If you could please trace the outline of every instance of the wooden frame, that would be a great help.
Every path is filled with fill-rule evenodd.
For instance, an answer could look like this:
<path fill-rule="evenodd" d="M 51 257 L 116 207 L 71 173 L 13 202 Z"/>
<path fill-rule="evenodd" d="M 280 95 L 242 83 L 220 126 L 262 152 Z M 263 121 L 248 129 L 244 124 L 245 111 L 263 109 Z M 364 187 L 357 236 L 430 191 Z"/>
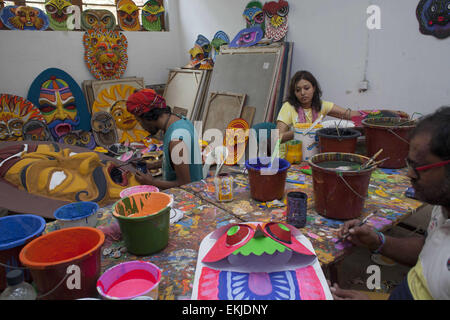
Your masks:
<path fill-rule="evenodd" d="M 228 123 L 237 118 L 241 117 L 242 110 L 246 99 L 246 94 L 239 94 L 227 92 L 211 92 L 207 103 L 203 120 L 203 132 L 209 129 L 217 129 L 224 133 L 227 127 Z"/>

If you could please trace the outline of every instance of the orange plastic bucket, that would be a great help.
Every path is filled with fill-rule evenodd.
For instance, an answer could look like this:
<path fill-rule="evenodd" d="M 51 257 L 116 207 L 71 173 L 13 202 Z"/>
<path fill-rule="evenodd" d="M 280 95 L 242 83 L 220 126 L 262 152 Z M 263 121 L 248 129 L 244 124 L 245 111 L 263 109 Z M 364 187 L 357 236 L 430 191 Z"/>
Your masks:
<path fill-rule="evenodd" d="M 38 296 L 42 296 L 42 299 L 55 300 L 77 299 L 87 297 L 93 297 L 97 295 L 96 286 L 96 282 L 100 275 L 101 259 L 100 249 L 104 242 L 105 238 L 104 233 L 100 230 L 89 227 L 74 227 L 51 232 L 36 239 L 27 244 L 21 251 L 19 257 L 22 264 L 29 268 L 38 292 Z"/>

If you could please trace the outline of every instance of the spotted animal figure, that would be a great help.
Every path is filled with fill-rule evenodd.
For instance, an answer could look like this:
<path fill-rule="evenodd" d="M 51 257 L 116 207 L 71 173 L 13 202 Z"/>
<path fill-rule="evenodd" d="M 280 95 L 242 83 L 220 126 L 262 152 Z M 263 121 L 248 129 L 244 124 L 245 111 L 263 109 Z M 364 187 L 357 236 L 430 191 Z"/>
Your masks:
<path fill-rule="evenodd" d="M 288 2 L 283 0 L 279 0 L 277 3 L 276 1 L 266 2 L 263 7 L 265 18 L 265 37 L 274 41 L 278 41 L 282 40 L 285 36 L 288 30 L 288 20 L 289 6 Z"/>

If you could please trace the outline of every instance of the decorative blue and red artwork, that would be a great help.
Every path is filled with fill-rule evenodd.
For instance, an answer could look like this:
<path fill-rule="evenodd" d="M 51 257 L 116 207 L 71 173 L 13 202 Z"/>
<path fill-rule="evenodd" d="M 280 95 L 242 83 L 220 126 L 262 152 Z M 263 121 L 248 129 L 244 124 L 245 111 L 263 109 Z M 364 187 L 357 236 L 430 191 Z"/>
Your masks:
<path fill-rule="evenodd" d="M 432 35 L 437 38 L 442 39 L 447 38 L 450 34 L 450 0 L 421 0 L 418 5 L 416 11 L 416 16 L 420 26 L 419 30 L 422 34 L 427 35 Z"/>
<path fill-rule="evenodd" d="M 91 131 L 90 116 L 84 96 L 80 87 L 71 76 L 61 69 L 53 68 L 49 68 L 44 71 L 34 80 L 29 89 L 27 99 L 39 108 L 55 141 L 59 141 L 61 137 L 74 130 L 78 130 Z"/>
<path fill-rule="evenodd" d="M 275 222 L 264 223 L 260 222 L 232 224 L 219 228 L 204 238 L 200 246 L 192 298 L 202 300 L 313 300 L 332 299 L 332 296 L 313 248 L 309 240 L 294 227 L 285 223 Z"/>
<path fill-rule="evenodd" d="M 49 20 L 46 14 L 41 9 L 28 6 L 23 5 L 19 6 L 7 6 L 2 9 L 0 13 L 0 18 L 3 24 L 8 28 L 12 30 L 46 30 L 49 25 Z"/>
<path fill-rule="evenodd" d="M 247 47 L 252 46 L 258 43 L 262 39 L 264 34 L 263 30 L 258 26 L 254 26 L 256 27 L 246 28 L 240 31 L 234 38 L 229 45 L 230 48 L 243 47 Z"/>

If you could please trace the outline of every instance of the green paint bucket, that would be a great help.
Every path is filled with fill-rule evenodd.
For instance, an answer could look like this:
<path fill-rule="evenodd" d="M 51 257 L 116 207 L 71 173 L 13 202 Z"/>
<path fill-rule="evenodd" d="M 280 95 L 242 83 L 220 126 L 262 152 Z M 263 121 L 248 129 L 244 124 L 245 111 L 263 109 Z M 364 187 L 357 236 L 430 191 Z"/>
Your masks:
<path fill-rule="evenodd" d="M 162 250 L 167 246 L 169 237 L 170 209 L 172 199 L 169 195 L 159 192 L 153 192 L 149 193 L 138 193 L 121 199 L 113 205 L 113 215 L 118 221 L 127 250 L 134 255 L 148 255 Z"/>

